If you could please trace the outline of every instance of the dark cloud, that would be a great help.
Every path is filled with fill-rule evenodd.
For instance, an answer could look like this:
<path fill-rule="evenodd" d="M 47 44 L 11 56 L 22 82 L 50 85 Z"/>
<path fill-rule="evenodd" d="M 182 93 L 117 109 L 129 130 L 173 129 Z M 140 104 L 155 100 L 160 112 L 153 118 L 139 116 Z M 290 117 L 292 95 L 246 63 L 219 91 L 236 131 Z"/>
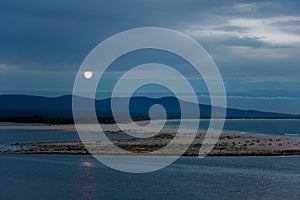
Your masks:
<path fill-rule="evenodd" d="M 250 5 L 251 1 L 228 1 L 224 2 L 220 1 L 188 1 L 184 2 L 178 1 L 83 1 L 76 0 L 72 1 L 30 1 L 11 1 L 1 2 L 0 11 L 0 23 L 1 27 L 0 38 L 0 56 L 1 64 L 7 64 L 30 69 L 31 68 L 58 69 L 63 67 L 67 70 L 73 70 L 77 68 L 88 52 L 100 42 L 106 38 L 121 31 L 136 27 L 149 26 L 160 26 L 174 28 L 180 30 L 181 27 L 191 22 L 195 22 L 204 25 L 214 23 L 214 15 L 223 15 L 224 18 L 236 16 L 239 8 L 235 5 Z M 227 45 L 250 46 L 260 47 L 265 45 L 260 41 L 250 38 L 228 38 L 222 42 Z M 291 14 L 295 12 L 288 5 L 286 9 L 279 8 L 276 2 L 272 2 L 276 9 L 281 9 L 281 12 L 288 10 Z M 228 26 L 222 31 L 237 30 L 239 27 Z M 273 13 L 268 7 L 264 12 L 266 14 Z M 258 5 L 268 5 L 268 1 L 264 3 L 258 2 Z M 295 4 L 295 2 L 290 2 L 286 4 Z M 260 10 L 264 6 L 257 6 Z M 210 45 L 216 45 L 212 41 Z M 222 10 L 224 13 L 217 13 Z"/>
<path fill-rule="evenodd" d="M 106 38 L 119 32 L 132 28 L 144 26 L 170 26 L 176 24 L 182 20 L 188 18 L 189 14 L 188 10 L 193 14 L 193 0 L 191 3 L 167 2 L 161 2 L 151 3 L 151 1 L 76 1 L 54 1 L 14 1 L 2 2 L 0 8 L 0 23 L 1 27 L 0 38 L 0 56 L 1 64 L 10 64 L 32 68 L 44 67 L 42 68 L 56 69 L 63 66 L 72 69 L 74 65 L 79 65 L 88 52 L 100 42 Z"/>

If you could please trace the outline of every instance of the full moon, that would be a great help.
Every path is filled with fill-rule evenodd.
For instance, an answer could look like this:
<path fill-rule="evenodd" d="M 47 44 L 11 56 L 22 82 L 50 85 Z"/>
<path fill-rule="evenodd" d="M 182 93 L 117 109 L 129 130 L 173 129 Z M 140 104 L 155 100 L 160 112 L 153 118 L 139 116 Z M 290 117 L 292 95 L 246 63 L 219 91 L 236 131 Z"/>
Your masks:
<path fill-rule="evenodd" d="M 84 73 L 84 77 L 87 79 L 91 79 L 93 75 L 93 72 L 91 71 L 85 71 Z"/>

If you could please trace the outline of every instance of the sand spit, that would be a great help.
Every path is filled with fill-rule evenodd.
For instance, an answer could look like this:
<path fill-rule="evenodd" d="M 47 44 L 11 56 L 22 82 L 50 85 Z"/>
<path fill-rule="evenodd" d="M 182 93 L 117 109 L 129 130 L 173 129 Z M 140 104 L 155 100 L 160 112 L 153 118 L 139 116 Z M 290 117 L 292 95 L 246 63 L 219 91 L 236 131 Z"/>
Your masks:
<path fill-rule="evenodd" d="M 62 154 L 97 154 L 101 155 L 130 154 L 129 152 L 136 155 L 177 155 L 181 153 L 185 145 L 184 140 L 180 141 L 168 146 L 167 150 L 161 151 L 159 150 L 169 144 L 175 136 L 176 129 L 172 128 L 163 128 L 159 134 L 148 138 L 113 140 L 111 141 L 120 148 L 112 148 L 110 141 L 95 141 L 73 142 L 42 142 L 30 143 L 14 144 L 15 150 L 0 152 L 2 154 Z M 248 134 L 226 133 L 224 131 L 213 149 L 208 156 L 251 156 L 284 155 L 300 155 L 300 138 L 292 137 L 272 136 Z M 76 131 L 75 125 L 50 125 L 40 126 L 0 126 L 0 130 L 48 130 L 71 131 Z M 105 133 L 116 134 L 126 134 L 115 125 L 111 124 L 101 125 L 102 129 L 100 132 L 97 125 L 84 124 L 79 128 L 82 131 L 101 134 Z M 143 137 L 152 135 L 158 130 L 158 126 L 149 126 L 143 129 L 131 126 L 133 124 L 125 124 L 123 128 L 128 133 Z M 206 131 L 199 131 L 192 144 L 184 154 L 188 156 L 199 156 L 199 149 L 205 144 L 202 144 Z M 192 129 L 185 129 L 184 133 L 186 137 L 190 137 Z M 148 124 L 144 122 L 139 123 L 143 125 Z"/>

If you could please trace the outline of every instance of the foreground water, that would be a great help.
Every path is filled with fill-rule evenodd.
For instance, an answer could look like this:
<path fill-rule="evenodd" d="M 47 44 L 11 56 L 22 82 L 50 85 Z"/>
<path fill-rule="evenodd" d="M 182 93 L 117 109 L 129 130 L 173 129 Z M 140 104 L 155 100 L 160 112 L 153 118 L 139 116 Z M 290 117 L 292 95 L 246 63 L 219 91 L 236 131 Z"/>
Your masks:
<path fill-rule="evenodd" d="M 284 119 L 253 119 L 249 120 L 245 119 L 226 119 L 224 126 L 224 130 L 227 131 L 242 133 L 256 134 L 277 135 L 297 137 L 300 137 L 300 120 L 296 119 L 288 119 L 290 120 Z M 171 120 L 166 122 L 166 126 L 178 127 L 181 121 L 175 120 Z M 199 128 L 202 129 L 207 129 L 209 125 L 209 120 L 201 120 Z M 190 120 L 191 127 L 189 125 L 189 121 L 186 120 L 185 123 L 186 128 L 191 128 L 194 120 Z"/>
<path fill-rule="evenodd" d="M 229 199 L 271 199 L 269 200 L 284 199 L 295 200 L 300 198 L 300 156 L 286 157 L 209 157 L 202 159 L 186 157 L 180 159 L 170 166 L 160 171 L 144 174 L 127 174 L 110 169 L 101 164 L 90 156 L 42 155 L 0 155 L 0 199 L 47 199 L 136 199 Z"/>

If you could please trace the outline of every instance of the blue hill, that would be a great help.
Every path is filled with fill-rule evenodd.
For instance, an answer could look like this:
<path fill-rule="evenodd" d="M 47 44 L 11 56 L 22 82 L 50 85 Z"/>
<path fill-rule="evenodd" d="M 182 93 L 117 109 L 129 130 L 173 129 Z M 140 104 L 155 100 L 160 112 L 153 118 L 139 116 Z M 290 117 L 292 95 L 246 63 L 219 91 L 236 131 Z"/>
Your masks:
<path fill-rule="evenodd" d="M 72 95 L 69 95 L 57 97 L 48 97 L 24 95 L 0 95 L 0 117 L 23 117 L 36 115 L 46 117 L 72 117 Z M 178 99 L 171 97 L 156 98 L 138 97 L 131 97 L 129 107 L 132 116 L 148 116 L 148 112 L 150 107 L 155 104 L 160 104 L 165 107 L 169 118 L 180 118 L 180 108 Z M 300 118 L 300 115 L 285 114 L 269 112 L 264 112 L 253 110 L 244 110 L 229 108 L 227 108 L 227 118 Z M 196 105 L 200 107 L 201 117 L 209 118 L 211 114 L 211 105 L 196 104 L 188 102 L 179 102 L 185 105 L 189 117 L 197 118 L 200 116 L 195 116 L 193 111 Z M 105 99 L 101 100 L 96 100 L 95 105 L 98 117 L 111 117 L 111 99 Z M 120 113 L 127 107 L 121 105 L 126 102 L 124 98 L 118 98 L 117 100 L 120 106 Z M 81 98 L 85 101 L 92 101 L 94 100 Z"/>

